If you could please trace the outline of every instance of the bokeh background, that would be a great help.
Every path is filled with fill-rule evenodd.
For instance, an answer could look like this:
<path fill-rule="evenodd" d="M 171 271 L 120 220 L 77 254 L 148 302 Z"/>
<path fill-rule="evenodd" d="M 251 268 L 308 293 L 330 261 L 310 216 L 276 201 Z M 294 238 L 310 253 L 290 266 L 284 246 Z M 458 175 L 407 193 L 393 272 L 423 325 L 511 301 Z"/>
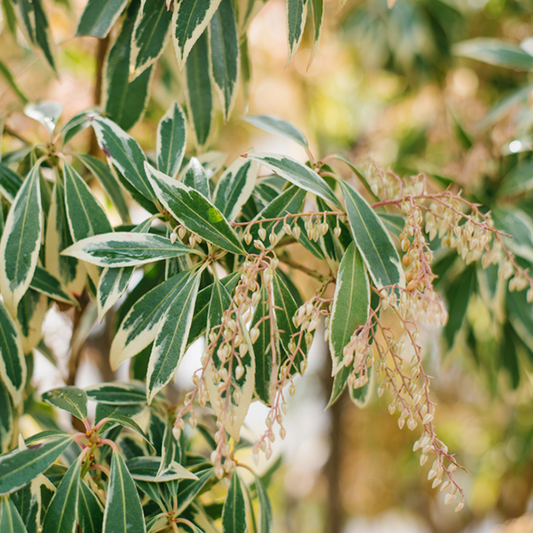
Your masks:
<path fill-rule="evenodd" d="M 309 67 L 310 36 L 306 36 L 298 54 L 288 66 L 284 1 L 268 0 L 251 25 L 249 39 L 253 71 L 247 99 L 241 90 L 229 125 L 219 121 L 211 148 L 228 154 L 229 161 L 247 150 L 282 152 L 305 161 L 305 153 L 296 144 L 254 130 L 239 119 L 244 114 L 275 114 L 295 124 L 307 135 L 316 158 L 335 152 L 345 153 L 364 168 L 374 163 L 402 174 L 428 173 L 452 178 L 474 197 L 490 195 L 491 183 L 500 179 L 511 142 L 529 138 L 532 114 L 528 99 L 491 114 L 494 106 L 514 90 L 532 83 L 531 74 L 489 65 L 452 55 L 453 43 L 476 37 L 500 38 L 527 47 L 532 34 L 533 4 L 528 0 L 399 0 L 391 10 L 384 0 L 349 0 L 340 8 L 336 0 L 326 0 L 325 28 L 317 54 Z M 423 331 L 427 372 L 433 376 L 433 397 L 438 403 L 436 422 L 441 437 L 469 472 L 458 474 L 467 494 L 465 510 L 455 515 L 426 479 L 429 466 L 421 467 L 411 450 L 417 435 L 398 429 L 396 419 L 387 413 L 387 398 L 374 396 L 366 409 L 359 410 L 345 397 L 325 412 L 331 381 L 326 346 L 317 334 L 307 375 L 297 383 L 297 394 L 291 399 L 286 441 L 277 444 L 275 456 L 259 468 L 271 472 L 269 492 L 273 501 L 276 533 L 372 533 L 533 532 L 533 413 L 532 362 L 525 353 L 520 353 L 519 380 L 499 368 L 487 306 L 480 298 L 471 300 L 467 315 L 468 326 L 458 335 L 452 348 L 445 345 L 435 327 Z M 98 40 L 73 37 L 85 0 L 46 2 L 58 51 L 59 77 L 55 77 L 41 60 L 34 56 L 19 33 L 16 46 L 5 27 L 0 35 L 0 56 L 31 100 L 52 99 L 64 104 L 63 121 L 99 102 L 96 83 Z M 157 68 L 144 120 L 130 132 L 148 152 L 155 149 L 157 123 L 172 100 L 185 100 L 171 44 Z M 45 339 L 58 361 L 57 368 L 43 357 L 36 360 L 35 386 L 40 392 L 65 383 L 72 325 L 68 316 L 52 308 L 44 322 Z M 0 113 L 4 118 L 3 152 L 18 149 L 22 141 L 45 142 L 45 130 L 22 113 L 20 102 L 0 76 Z M 106 364 L 104 347 L 112 324 L 94 325 L 84 349 L 77 384 L 83 386 L 128 375 L 124 367 L 114 376 Z M 189 352 L 176 377 L 176 390 L 187 389 L 201 349 L 201 341 Z M 247 420 L 250 433 L 260 433 L 266 411 L 256 404 Z M 88 132 L 76 138 L 74 146 L 88 150 L 92 141 Z M 306 277 L 293 279 L 306 295 L 314 290 Z M 133 222 L 142 220 L 143 213 L 132 212 Z"/>

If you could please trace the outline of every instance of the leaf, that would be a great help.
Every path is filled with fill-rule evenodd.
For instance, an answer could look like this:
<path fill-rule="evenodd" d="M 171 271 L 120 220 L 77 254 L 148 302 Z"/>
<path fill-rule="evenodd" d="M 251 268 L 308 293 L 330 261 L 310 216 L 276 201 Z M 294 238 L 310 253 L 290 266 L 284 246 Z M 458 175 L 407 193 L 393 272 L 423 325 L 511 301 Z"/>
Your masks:
<path fill-rule="evenodd" d="M 94 196 L 92 192 L 80 175 L 68 163 L 64 163 L 65 189 L 65 202 L 69 226 L 73 240 L 77 242 L 85 238 L 113 231 L 112 227 L 103 208 Z M 62 254 L 66 255 L 64 249 Z"/>
<path fill-rule="evenodd" d="M 0 373 L 0 377 L 11 396 L 15 405 L 19 404 L 22 398 L 22 394 L 27 378 L 27 372 L 26 363 L 22 347 L 22 342 L 16 326 L 13 320 L 5 309 L 4 305 L 0 302 Z"/>
<path fill-rule="evenodd" d="M 88 113 L 92 113 L 97 112 L 96 108 L 92 108 L 92 109 L 84 111 L 73 116 L 62 128 L 60 133 L 63 137 L 63 146 L 67 145 L 76 135 L 90 126 L 90 122 L 88 117 Z"/>
<path fill-rule="evenodd" d="M 109 119 L 96 115 L 92 117 L 92 123 L 100 148 L 118 169 L 132 188 L 138 192 L 145 199 L 157 204 L 157 200 L 147 176 L 144 168 L 145 156 L 138 143 L 122 129 Z"/>
<path fill-rule="evenodd" d="M 508 196 L 525 193 L 531 191 L 533 188 L 533 162 L 525 162 L 517 165 L 510 173 L 506 175 L 498 191 L 498 196 Z"/>
<path fill-rule="evenodd" d="M 214 474 L 214 468 L 208 468 L 208 469 L 200 471 L 196 473 L 198 480 L 187 480 L 180 482 L 177 496 L 178 506 L 175 514 L 180 515 L 204 488 L 213 476 Z"/>
<path fill-rule="evenodd" d="M 504 237 L 504 243 L 506 247 L 517 255 L 529 261 L 533 261 L 533 219 L 524 212 L 516 207 L 510 209 L 501 207 L 495 209 L 493 213 L 494 221 L 496 228 L 505 232 L 512 236 L 512 238 Z"/>
<path fill-rule="evenodd" d="M 330 157 L 346 164 L 352 171 L 363 185 L 367 191 L 376 201 L 380 201 L 380 198 L 373 192 L 371 187 L 364 175 L 354 166 L 348 158 L 340 154 L 335 154 Z"/>
<path fill-rule="evenodd" d="M 23 450 L 18 450 L 6 455 L 0 456 L 0 494 L 10 493 L 14 491 L 28 483 L 38 475 L 45 471 L 72 443 L 72 438 L 68 435 L 64 437 L 59 437 L 44 443 L 33 446 Z"/>
<path fill-rule="evenodd" d="M 69 255 L 93 264 L 104 267 L 119 267 L 138 266 L 151 262 L 176 257 L 190 253 L 195 253 L 192 249 L 179 243 L 172 243 L 168 238 L 148 233 L 120 232 L 102 234 L 80 240 L 62 252 L 64 256 Z"/>
<path fill-rule="evenodd" d="M 324 179 L 320 177 L 317 173 L 301 163 L 289 157 L 272 154 L 260 154 L 248 153 L 247 157 L 260 163 L 270 169 L 283 178 L 297 186 L 322 198 L 333 205 L 340 207 L 341 205 L 339 201 Z"/>
<path fill-rule="evenodd" d="M 511 387 L 516 390 L 520 382 L 520 369 L 517 350 L 517 345 L 520 345 L 520 341 L 509 322 L 506 322 L 503 328 L 503 341 L 500 346 L 500 366 L 506 370 L 511 380 Z"/>
<path fill-rule="evenodd" d="M 497 39 L 477 38 L 455 44 L 453 48 L 453 54 L 474 59 L 493 65 L 528 71 L 533 69 L 533 56 L 516 46 Z"/>
<path fill-rule="evenodd" d="M 45 263 L 47 272 L 54 276 L 61 281 L 68 291 L 80 297 L 86 282 L 86 272 L 85 267 L 74 258 L 60 255 L 63 250 L 73 243 L 68 224 L 65 203 L 65 198 L 63 186 L 58 176 L 53 192 L 51 204 L 47 223 L 45 249 Z"/>
<path fill-rule="evenodd" d="M 0 497 L 0 533 L 27 533 L 27 530 L 21 517 L 17 509 L 9 496 Z"/>
<path fill-rule="evenodd" d="M 11 88 L 21 101 L 21 102 L 25 104 L 29 102 L 28 98 L 21 89 L 13 76 L 6 65 L 0 60 L 0 73 Z"/>
<path fill-rule="evenodd" d="M 236 472 L 234 471 L 232 476 L 230 485 L 223 508 L 222 520 L 223 532 L 226 533 L 245 533 L 246 529 L 246 513 L 245 502 L 243 493 L 239 478 Z"/>
<path fill-rule="evenodd" d="M 123 427 L 130 429 L 140 435 L 145 441 L 151 449 L 152 451 L 156 451 L 143 430 L 129 415 L 123 415 L 116 411 L 108 414 L 107 417 L 111 425 L 117 424 Z"/>
<path fill-rule="evenodd" d="M 44 317 L 48 308 L 48 302 L 46 296 L 31 289 L 29 289 L 23 296 L 18 305 L 16 318 L 19 328 L 21 334 L 22 348 L 25 354 L 31 353 L 31 350 L 37 346 L 42 337 L 42 328 Z"/>
<path fill-rule="evenodd" d="M 19 175 L 8 167 L 0 163 L 0 193 L 12 204 L 20 188 L 22 187 L 23 181 Z"/>
<path fill-rule="evenodd" d="M 135 23 L 140 6 L 142 0 L 133 0 L 128 6 L 121 30 L 109 52 L 106 63 L 104 90 L 104 107 L 106 115 L 123 129 L 128 130 L 134 126 L 141 118 L 148 101 L 148 90 L 152 75 L 152 67 L 148 67 L 132 81 L 129 81 L 130 71 L 130 59 L 132 48 L 132 39 Z"/>
<path fill-rule="evenodd" d="M 287 0 L 287 25 L 289 49 L 287 64 L 290 62 L 296 53 L 303 36 L 307 12 L 307 0 Z"/>
<path fill-rule="evenodd" d="M 125 383 L 116 382 L 112 383 L 104 383 L 92 386 L 86 389 L 86 392 L 89 398 L 97 402 L 114 405 L 124 405 L 142 403 L 146 403 L 146 394 L 144 386 L 137 386 L 133 384 Z"/>
<path fill-rule="evenodd" d="M 230 252 L 240 254 L 244 253 L 241 242 L 227 220 L 213 204 L 198 192 L 177 181 L 172 180 L 146 163 L 145 167 L 151 182 L 160 200 L 168 211 L 187 228 L 213 244 Z"/>
<path fill-rule="evenodd" d="M 105 38 L 117 20 L 126 5 L 127 0 L 89 0 L 80 19 L 76 33 L 77 36 L 88 35 L 100 38 Z"/>
<path fill-rule="evenodd" d="M 308 143 L 306 138 L 302 132 L 296 127 L 290 123 L 278 117 L 270 115 L 254 115 L 243 118 L 244 121 L 264 131 L 287 138 L 301 145 L 304 149 L 308 149 Z"/>
<path fill-rule="evenodd" d="M 80 528 L 83 533 L 102 533 L 103 517 L 104 510 L 99 499 L 83 480 L 80 481 L 79 508 L 78 515 Z"/>
<path fill-rule="evenodd" d="M 369 273 L 377 288 L 403 283 L 402 271 L 398 254 L 382 222 L 370 206 L 356 190 L 344 181 L 339 181 L 345 201 L 348 218 L 351 228 L 352 235 Z"/>
<path fill-rule="evenodd" d="M 110 366 L 115 369 L 125 360 L 134 356 L 153 342 L 159 329 L 159 325 L 167 310 L 169 305 L 181 290 L 190 276 L 190 272 L 182 272 L 163 282 L 145 294 L 133 305 L 121 324 L 112 342 L 110 353 Z"/>
<path fill-rule="evenodd" d="M 127 466 L 133 479 L 148 482 L 164 482 L 172 480 L 186 479 L 197 480 L 198 476 L 191 472 L 175 461 L 171 462 L 170 467 L 164 474 L 158 474 L 162 460 L 161 457 L 145 457 L 136 457 L 131 459 L 127 462 Z"/>
<path fill-rule="evenodd" d="M 211 74 L 221 102 L 225 123 L 228 120 L 237 94 L 239 67 L 239 43 L 234 11 L 231 0 L 221 0 L 218 8 L 211 20 L 209 30 L 210 55 L 211 59 Z"/>
<path fill-rule="evenodd" d="M 173 102 L 159 123 L 157 133 L 157 156 L 158 170 L 174 179 L 178 173 L 182 163 L 186 147 L 187 135 L 187 127 L 184 113 L 180 106 L 175 102 Z M 162 6 L 164 3 L 157 0 Z"/>
<path fill-rule="evenodd" d="M 348 385 L 349 394 L 350 398 L 356 407 L 363 408 L 367 405 L 370 400 L 373 388 L 374 378 L 374 373 L 371 366 L 368 369 L 368 380 L 363 386 L 356 388 L 352 386 Z"/>
<path fill-rule="evenodd" d="M 0 454 L 6 453 L 11 447 L 13 438 L 15 421 L 15 408 L 11 396 L 7 387 L 2 379 L 0 379 Z"/>
<path fill-rule="evenodd" d="M 188 273 L 188 279 L 183 288 L 169 305 L 155 339 L 148 366 L 147 380 L 147 395 L 148 403 L 151 403 L 156 393 L 162 389 L 172 378 L 184 355 L 193 316 L 195 303 L 200 280 L 200 273 L 192 274 Z"/>
<path fill-rule="evenodd" d="M 280 337 L 281 344 L 286 352 L 290 354 L 289 346 L 292 336 L 297 333 L 297 329 L 292 320 L 296 313 L 298 307 L 292 295 L 279 275 L 276 273 L 273 278 L 272 285 L 273 289 L 274 301 L 276 308 L 276 319 Z M 295 359 L 298 364 L 301 359 L 301 356 Z M 296 369 L 299 370 L 298 366 Z"/>
<path fill-rule="evenodd" d="M 173 39 L 176 55 L 180 68 L 184 68 L 185 62 L 195 43 L 200 37 L 209 23 L 212 17 L 218 8 L 220 0 L 206 0 L 202 1 L 194 0 L 182 0 L 174 4 L 173 28 L 174 26 Z"/>
<path fill-rule="evenodd" d="M 110 169 L 106 164 L 92 156 L 85 154 L 75 154 L 78 158 L 99 182 L 105 190 L 113 204 L 116 208 L 123 222 L 128 223 L 130 222 L 129 209 L 120 186 Z"/>
<path fill-rule="evenodd" d="M 470 297 L 475 286 L 476 269 L 475 265 L 469 265 L 451 285 L 447 291 L 448 309 L 449 318 L 444 328 L 444 336 L 450 349 L 453 346 L 454 340 L 457 333 L 461 328 L 464 318 L 465 318 Z"/>
<path fill-rule="evenodd" d="M 259 528 L 258 533 L 270 533 L 272 526 L 272 509 L 270 499 L 267 491 L 260 478 L 254 474 L 256 492 L 259 504 L 260 516 Z"/>
<path fill-rule="evenodd" d="M 170 36 L 171 24 L 173 11 L 168 9 L 166 3 L 158 0 L 142 0 L 141 8 L 138 13 L 133 32 L 131 64 L 134 68 L 135 78 L 156 62 L 163 52 Z"/>
<path fill-rule="evenodd" d="M 212 128 L 213 103 L 211 86 L 208 41 L 206 35 L 202 35 L 197 41 L 192 50 L 186 65 L 186 94 L 190 123 L 192 127 L 197 146 L 201 148 L 207 144 Z M 196 0 L 183 0 L 177 5 L 182 6 L 192 2 L 193 1 L 198 4 L 213 2 L 213 0 L 205 0 L 205 2 L 199 2 Z"/>
<path fill-rule="evenodd" d="M 48 391 L 42 395 L 42 400 L 45 402 L 67 411 L 80 420 L 87 420 L 87 396 L 86 392 L 76 387 L 69 386 L 67 387 L 59 388 Z"/>
<path fill-rule="evenodd" d="M 103 533 L 146 533 L 143 511 L 135 485 L 121 455 L 115 451 L 112 456 L 106 506 L 105 508 Z"/>
<path fill-rule="evenodd" d="M 30 284 L 30 288 L 41 293 L 46 295 L 54 300 L 59 301 L 76 306 L 78 306 L 78 302 L 74 299 L 72 295 L 66 292 L 63 288 L 60 281 L 45 269 L 37 266 L 33 277 Z"/>
<path fill-rule="evenodd" d="M 192 157 L 189 162 L 183 181 L 183 184 L 200 192 L 203 196 L 209 200 L 210 198 L 209 179 L 203 167 L 196 157 Z"/>
<path fill-rule="evenodd" d="M 256 182 L 258 166 L 256 162 L 240 158 L 231 164 L 221 176 L 218 181 L 214 194 L 214 198 L 213 202 L 223 215 L 229 222 L 234 221 L 244 205 L 252 193 Z"/>
<path fill-rule="evenodd" d="M 75 529 L 78 519 L 78 511 L 80 476 L 82 458 L 79 457 L 69 468 L 62 480 L 47 510 L 44 520 L 42 533 L 72 533 Z"/>
<path fill-rule="evenodd" d="M 60 117 L 63 111 L 63 106 L 61 103 L 53 101 L 42 101 L 38 103 L 30 103 L 25 106 L 24 110 L 24 114 L 42 124 L 51 136 Z"/>
<path fill-rule="evenodd" d="M 324 16 L 324 0 L 310 0 L 309 4 L 312 16 L 314 30 L 313 33 L 313 45 L 310 58 L 309 64 L 311 63 L 318 47 L 322 29 Z"/>
<path fill-rule="evenodd" d="M 0 245 L 0 282 L 5 305 L 14 316 L 19 301 L 28 288 L 37 265 L 43 227 L 39 175 L 39 163 L 32 168 L 17 195 L 8 214 Z"/>
<path fill-rule="evenodd" d="M 330 329 L 329 346 L 332 359 L 332 375 L 336 375 L 343 367 L 344 349 L 359 326 L 363 326 L 368 319 L 370 304 L 370 289 L 367 274 L 361 256 L 353 242 L 346 251 L 339 266 L 334 297 L 330 317 Z"/>
<path fill-rule="evenodd" d="M 253 344 L 254 348 L 255 362 L 255 392 L 260 400 L 268 406 L 271 405 L 271 396 L 270 387 L 273 375 L 273 364 L 275 368 L 277 361 L 277 355 L 279 351 L 279 338 L 276 332 L 273 339 L 271 333 L 277 329 L 276 317 L 268 286 L 263 282 L 261 286 L 260 299 L 255 308 L 250 329 L 257 328 L 259 332 L 257 339 Z M 272 315 L 270 319 L 270 312 L 272 308 Z M 273 346 L 275 351 L 272 350 Z"/>
<path fill-rule="evenodd" d="M 282 218 L 287 215 L 298 213 L 303 209 L 306 193 L 304 190 L 295 185 L 289 187 L 274 200 L 267 205 L 253 220 L 274 219 Z M 260 224 L 252 224 L 249 231 L 252 237 L 252 241 L 248 248 L 249 253 L 255 248 L 253 242 L 259 238 L 259 230 L 261 226 L 265 231 L 268 239 L 271 234 L 275 233 L 276 243 L 283 233 L 283 223 L 279 221 L 271 221 Z M 265 244 L 266 248 L 273 248 L 268 240 Z M 292 228 L 293 222 L 289 217 L 288 223 Z"/>

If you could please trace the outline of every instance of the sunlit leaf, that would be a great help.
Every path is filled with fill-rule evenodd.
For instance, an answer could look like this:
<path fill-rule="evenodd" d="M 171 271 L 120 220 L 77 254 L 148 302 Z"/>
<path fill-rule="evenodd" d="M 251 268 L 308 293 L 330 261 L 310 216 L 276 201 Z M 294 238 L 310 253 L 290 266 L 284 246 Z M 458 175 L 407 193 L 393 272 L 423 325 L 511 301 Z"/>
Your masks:
<path fill-rule="evenodd" d="M 85 420 L 87 417 L 87 396 L 86 392 L 76 387 L 70 386 L 56 389 L 45 392 L 42 396 L 42 400 L 61 409 L 66 410 L 74 416 L 81 420 Z"/>

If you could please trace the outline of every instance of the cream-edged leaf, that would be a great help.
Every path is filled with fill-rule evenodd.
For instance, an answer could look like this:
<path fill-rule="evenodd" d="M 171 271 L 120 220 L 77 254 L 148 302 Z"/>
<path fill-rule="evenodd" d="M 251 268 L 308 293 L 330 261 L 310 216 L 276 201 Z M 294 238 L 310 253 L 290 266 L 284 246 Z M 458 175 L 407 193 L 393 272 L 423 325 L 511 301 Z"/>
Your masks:
<path fill-rule="evenodd" d="M 180 106 L 175 102 L 173 102 L 159 123 L 157 133 L 157 158 L 158 170 L 173 178 L 177 175 L 181 166 L 186 147 L 187 137 L 187 128 L 185 116 Z"/>

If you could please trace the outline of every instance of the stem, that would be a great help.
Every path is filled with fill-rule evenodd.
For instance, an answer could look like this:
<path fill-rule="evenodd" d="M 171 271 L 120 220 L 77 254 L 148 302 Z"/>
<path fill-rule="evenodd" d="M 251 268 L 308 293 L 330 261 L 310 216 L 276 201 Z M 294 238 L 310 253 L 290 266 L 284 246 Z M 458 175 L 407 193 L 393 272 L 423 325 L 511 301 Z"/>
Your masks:
<path fill-rule="evenodd" d="M 110 42 L 110 35 L 109 35 L 103 39 L 99 39 L 96 52 L 96 67 L 94 91 L 93 93 L 94 97 L 94 106 L 100 106 L 102 98 L 102 89 L 104 74 L 104 64 Z M 89 154 L 94 156 L 98 154 L 99 150 L 96 135 L 92 132 L 89 150 Z"/>
<path fill-rule="evenodd" d="M 291 267 L 301 271 L 309 276 L 314 278 L 320 281 L 324 281 L 327 277 L 319 273 L 295 262 L 287 258 L 280 257 L 279 260 L 284 263 Z"/>

